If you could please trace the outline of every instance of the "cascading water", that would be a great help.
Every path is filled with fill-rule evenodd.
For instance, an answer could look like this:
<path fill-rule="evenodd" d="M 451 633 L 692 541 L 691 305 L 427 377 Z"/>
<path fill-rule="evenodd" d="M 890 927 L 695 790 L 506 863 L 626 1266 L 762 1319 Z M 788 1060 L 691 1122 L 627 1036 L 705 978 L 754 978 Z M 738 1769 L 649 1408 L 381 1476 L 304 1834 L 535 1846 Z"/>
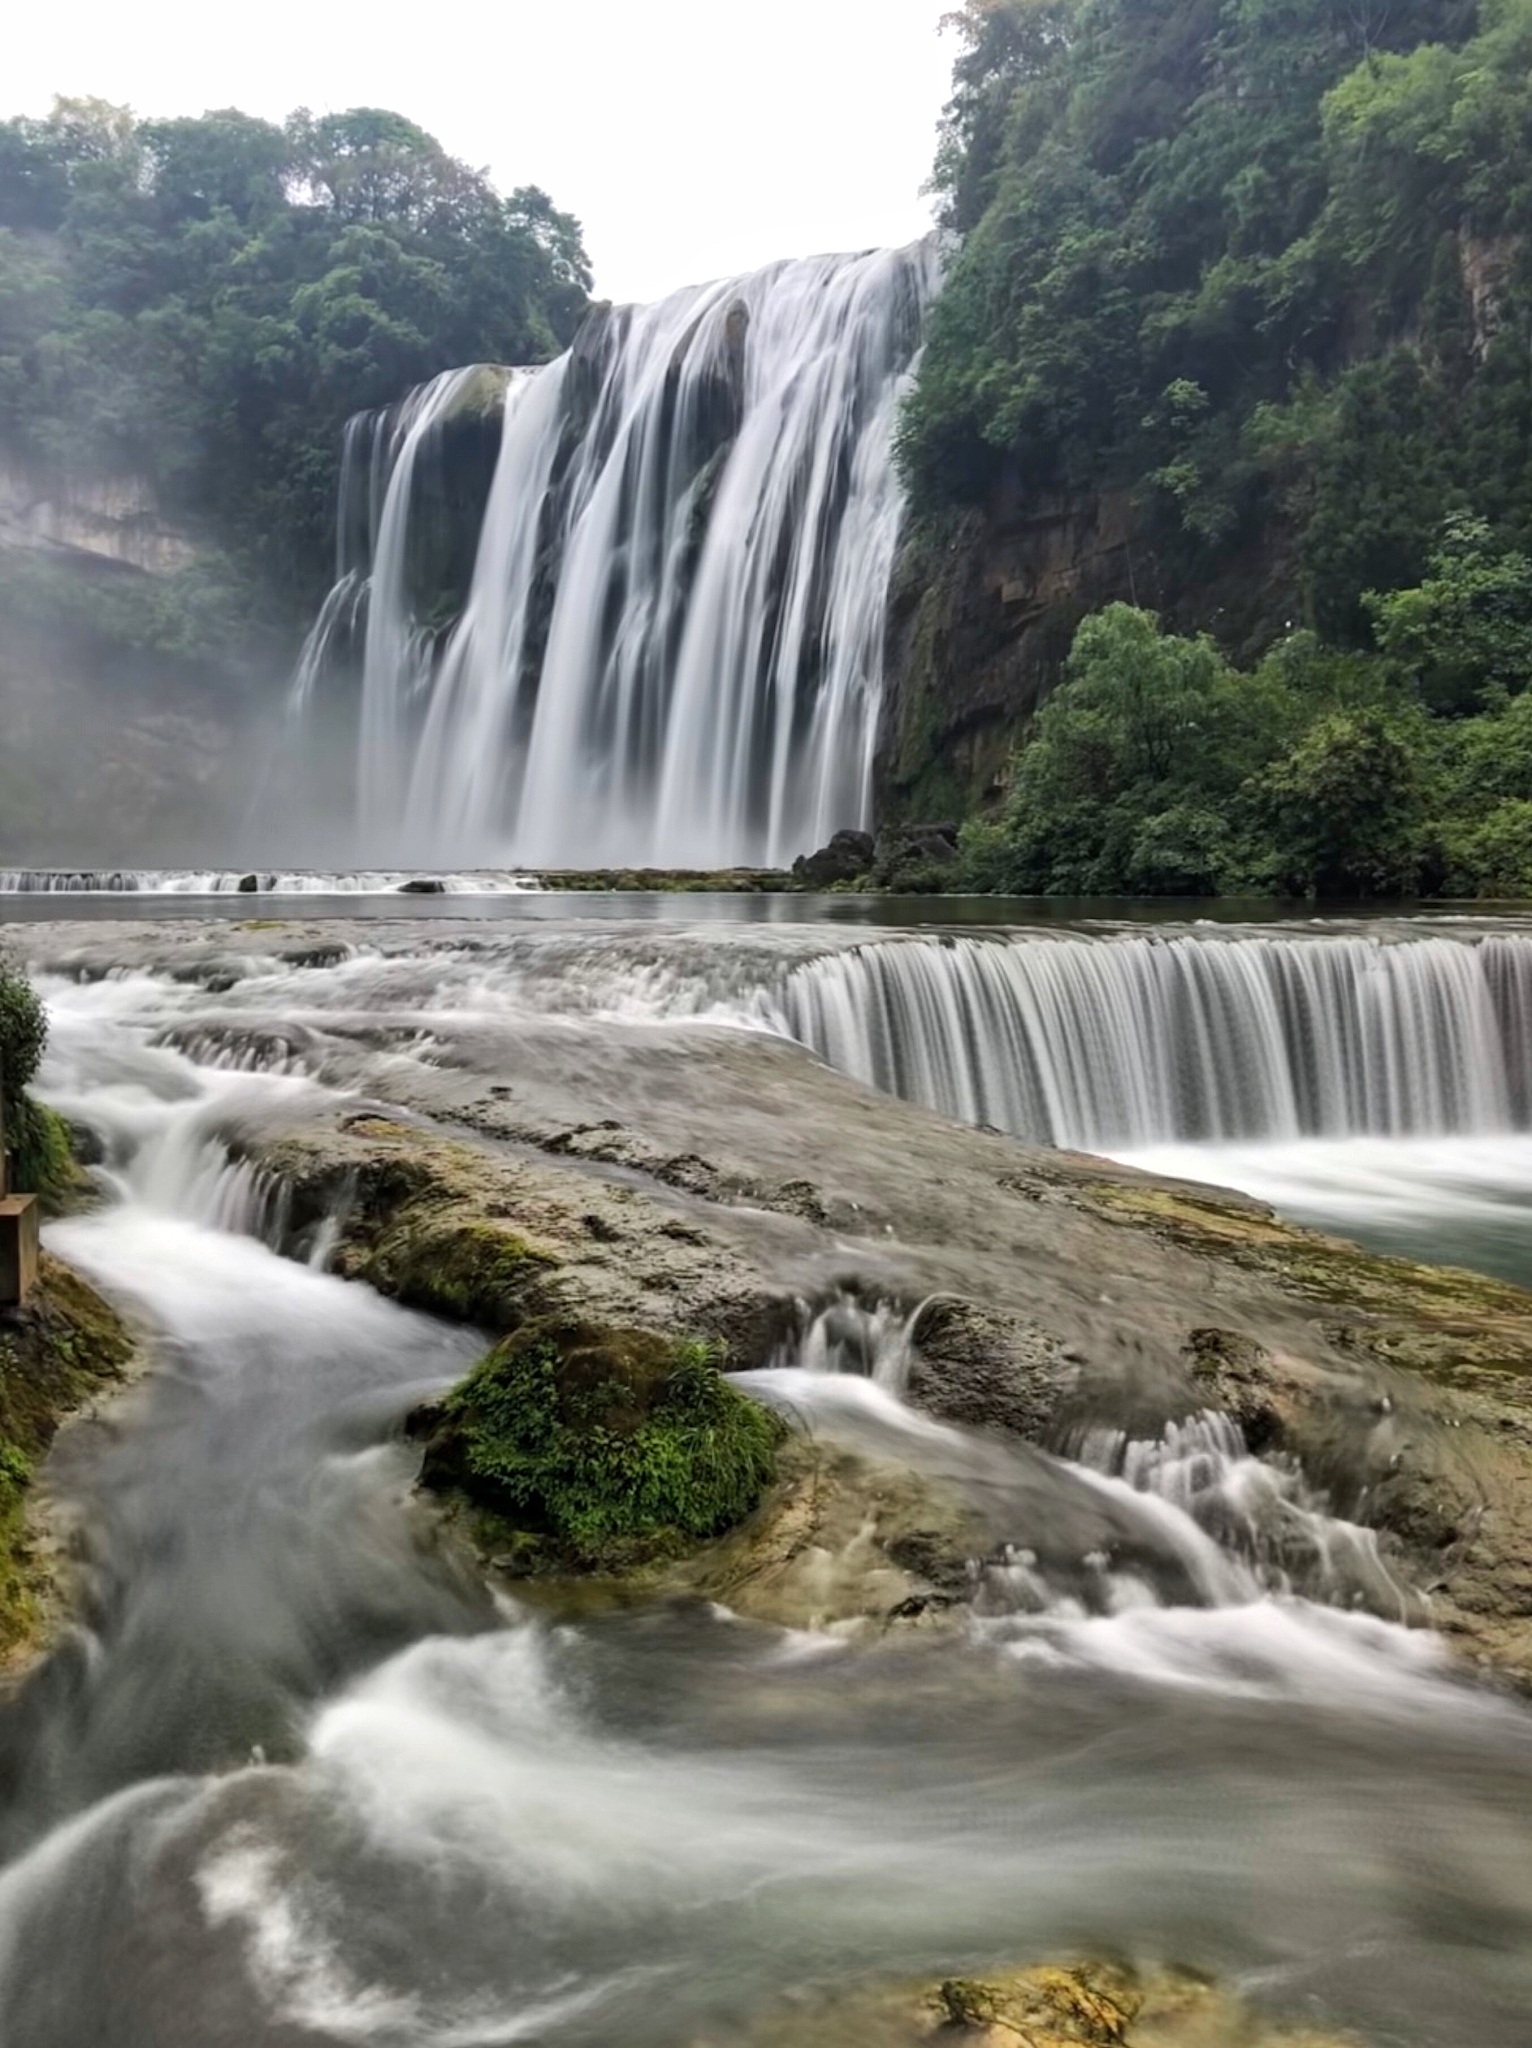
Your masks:
<path fill-rule="evenodd" d="M 881 689 L 885 605 L 902 503 L 892 457 L 894 420 L 938 275 L 934 242 L 907 250 L 794 261 L 593 318 L 568 354 L 542 371 L 514 375 L 505 397 L 503 437 L 467 603 L 444 647 L 421 618 L 410 580 L 416 460 L 460 399 L 467 370 L 428 385 L 382 427 L 353 430 L 337 581 L 300 664 L 294 704 L 305 707 L 337 633 L 354 618 L 364 574 L 369 580 L 361 723 L 360 812 L 365 844 L 393 858 L 503 860 L 542 865 L 779 863 L 868 818 Z M 352 542 L 361 495 L 369 502 L 365 565 Z"/>
<path fill-rule="evenodd" d="M 914 1559 L 950 1511 L 974 1515 L 981 1544 L 949 1602 L 849 1630 L 769 1625 L 702 1601 L 574 1608 L 552 1620 L 489 1595 L 433 1549 L 405 1506 L 419 1460 L 403 1418 L 467 1370 L 483 1345 L 267 1247 L 283 1232 L 278 1192 L 238 1162 L 251 1140 L 322 1089 L 326 1047 L 372 1047 L 350 1085 L 381 1086 L 419 1031 L 449 1063 L 456 1040 L 520 1088 L 562 975 L 581 1066 L 634 1035 L 597 1017 L 624 977 L 655 1017 L 742 996 L 727 944 L 609 935 L 602 981 L 584 935 L 371 933 L 350 949 L 227 927 L 213 960 L 173 942 L 152 971 L 94 977 L 90 940 L 58 938 L 46 1094 L 95 1137 L 118 1200 L 50 1226 L 51 1246 L 137 1309 L 163 1365 L 125 1407 L 62 1442 L 54 1482 L 81 1507 L 90 1624 L 0 1716 L 0 2036 L 32 2048 L 252 2048 L 311 2042 L 661 2048 L 772 2040 L 782 2019 L 829 2016 L 828 2040 L 879 2037 L 835 2022 L 837 1993 L 1079 1952 L 1177 1958 L 1257 1984 L 1303 2019 L 1421 2048 L 1516 2048 L 1532 1993 L 1532 1730 L 1520 1705 L 1455 1672 L 1429 1628 L 1410 1628 L 1369 1534 L 1333 1518 L 1294 1465 L 1254 1456 L 1223 1417 L 1082 1434 L 1069 1456 L 967 1429 L 909 1406 L 924 1313 L 853 1277 L 804 1276 L 798 1337 L 747 1384 L 803 1416 L 830 1453 L 871 1452 L 879 1502 L 915 1481 Z M 803 936 L 754 943 L 756 987 L 813 971 Z M 798 1551 L 812 1585 L 866 1549 L 863 1506 L 834 1548 Z M 832 1141 L 857 1156 L 856 1101 Z M 770 1047 L 769 1065 L 813 1076 L 808 1062 Z"/>
<path fill-rule="evenodd" d="M 1365 938 L 1242 937 L 1187 937 L 881 942 L 827 954 L 793 971 L 759 1005 L 764 1019 L 863 1081 L 971 1122 L 987 1123 L 1050 1144 L 1105 1151 L 1167 1142 L 1490 1131 L 1526 1128 L 1532 1113 L 1532 938 L 1517 936 L 1380 943 Z"/>

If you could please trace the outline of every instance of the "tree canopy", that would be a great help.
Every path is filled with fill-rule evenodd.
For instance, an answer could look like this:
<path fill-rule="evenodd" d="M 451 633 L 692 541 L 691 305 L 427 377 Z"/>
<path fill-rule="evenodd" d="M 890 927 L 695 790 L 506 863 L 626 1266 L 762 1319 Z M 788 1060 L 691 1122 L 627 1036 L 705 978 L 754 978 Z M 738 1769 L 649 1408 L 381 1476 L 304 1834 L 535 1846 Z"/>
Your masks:
<path fill-rule="evenodd" d="M 1203 576 L 1275 523 L 1293 528 L 1307 619 L 1342 644 L 1372 644 L 1364 594 L 1418 583 L 1447 513 L 1474 513 L 1509 544 L 1532 548 L 1532 265 L 1523 230 L 1532 193 L 1532 0 L 1154 0 L 971 0 L 951 19 L 962 44 L 934 178 L 948 225 L 963 238 L 938 306 L 901 446 L 919 510 L 984 505 L 999 485 L 1126 490 L 1173 583 Z"/>
<path fill-rule="evenodd" d="M 532 186 L 505 196 L 403 116 L 370 108 L 317 117 L 301 110 L 280 126 L 228 109 L 193 119 L 146 121 L 97 100 L 59 100 L 48 119 L 0 122 L 0 443 L 38 464 L 135 473 L 150 479 L 166 509 L 197 522 L 247 571 L 298 613 L 311 605 L 328 567 L 342 423 L 353 411 L 386 403 L 443 368 L 476 360 L 543 361 L 568 342 L 588 302 L 590 277 L 577 224 Z"/>

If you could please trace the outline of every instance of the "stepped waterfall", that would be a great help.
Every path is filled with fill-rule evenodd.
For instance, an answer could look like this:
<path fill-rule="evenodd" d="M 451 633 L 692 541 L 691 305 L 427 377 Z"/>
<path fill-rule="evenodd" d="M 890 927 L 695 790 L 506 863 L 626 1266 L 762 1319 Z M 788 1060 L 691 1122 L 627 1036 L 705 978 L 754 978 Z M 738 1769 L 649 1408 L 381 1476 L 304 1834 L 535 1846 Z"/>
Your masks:
<path fill-rule="evenodd" d="M 362 844 L 380 859 L 580 866 L 779 864 L 868 819 L 882 686 L 885 613 L 901 510 L 892 432 L 938 274 L 933 241 L 906 250 L 810 259 L 677 293 L 655 305 L 596 312 L 565 356 L 538 371 L 451 371 L 386 413 L 354 420 L 346 442 L 336 582 L 307 642 L 294 687 L 295 710 L 307 713 L 340 645 L 361 643 L 357 804 Z M 490 378 L 504 419 L 463 603 L 453 608 L 441 588 L 442 438 L 485 401 Z"/>
<path fill-rule="evenodd" d="M 826 954 L 796 968 L 759 1002 L 762 1018 L 859 1080 L 970 1122 L 986 1123 L 1041 1142 L 1090 1150 L 1242 1139 L 1450 1134 L 1525 1129 L 1532 1123 L 1532 936 L 1516 935 L 1383 941 L 1362 937 L 1260 936 L 889 940 Z"/>

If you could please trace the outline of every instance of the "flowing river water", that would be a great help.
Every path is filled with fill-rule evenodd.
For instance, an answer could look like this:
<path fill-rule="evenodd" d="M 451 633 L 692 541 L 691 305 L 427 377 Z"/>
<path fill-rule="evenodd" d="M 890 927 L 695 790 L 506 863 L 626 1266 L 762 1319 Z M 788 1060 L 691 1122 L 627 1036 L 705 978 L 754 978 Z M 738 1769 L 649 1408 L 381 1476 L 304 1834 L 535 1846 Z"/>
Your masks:
<path fill-rule="evenodd" d="M 61 1442 L 50 1476 L 82 1524 L 89 1616 L 0 1719 L 0 2040 L 25 2048 L 734 2042 L 782 1996 L 1079 1951 L 1178 1961 L 1227 1975 L 1278 2008 L 1403 2048 L 1518 2048 L 1532 2007 L 1532 1717 L 1517 1699 L 1459 1675 L 1365 1531 L 1335 1519 L 1290 1466 L 1251 1457 L 1230 1424 L 1208 1416 L 1144 1441 L 1097 1431 L 1063 1459 L 932 1421 L 902 1399 L 908 1344 L 900 1317 L 848 1302 L 809 1303 L 800 1336 L 741 1380 L 817 1433 L 983 1493 L 1009 1542 L 978 1565 L 962 1625 L 868 1640 L 763 1627 L 715 1607 L 660 1605 L 555 1622 L 492 1597 L 428 1540 L 401 1418 L 476 1356 L 477 1341 L 326 1273 L 323 1234 L 305 1264 L 271 1249 L 274 1192 L 230 1159 L 227 1140 L 321 1091 L 325 1049 L 373 1028 L 380 1058 L 425 1061 L 448 1026 L 500 1032 L 512 1072 L 518 1020 L 563 1011 L 684 1032 L 699 1018 L 794 1034 L 861 1077 L 1048 1141 L 1094 1145 L 1264 1187 L 1295 1211 L 1532 1277 L 1532 1175 L 1523 984 L 1532 989 L 1532 940 L 1513 931 L 943 938 L 830 929 L 545 925 L 402 928 L 296 964 L 260 959 L 229 986 L 163 972 L 140 937 L 108 976 L 44 975 L 53 1028 L 44 1092 L 98 1138 L 106 1205 L 51 1228 L 49 1241 L 152 1332 L 151 1376 Z"/>

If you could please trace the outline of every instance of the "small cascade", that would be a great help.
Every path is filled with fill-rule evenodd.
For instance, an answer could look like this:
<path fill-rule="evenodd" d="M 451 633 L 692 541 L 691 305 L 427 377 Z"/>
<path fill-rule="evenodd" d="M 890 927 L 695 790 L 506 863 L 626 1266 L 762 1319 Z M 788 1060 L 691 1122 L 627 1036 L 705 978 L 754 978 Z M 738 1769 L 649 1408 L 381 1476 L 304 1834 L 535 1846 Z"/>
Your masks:
<path fill-rule="evenodd" d="M 1324 1497 L 1310 1487 L 1295 1460 L 1277 1455 L 1252 1456 L 1238 1426 L 1225 1414 L 1210 1410 L 1168 1424 L 1159 1438 L 1136 1438 L 1118 1430 L 1092 1429 L 1075 1449 L 1078 1464 L 1123 1482 L 1138 1494 L 1164 1501 L 1189 1519 L 1239 1565 L 1245 1590 L 1285 1595 L 1300 1592 L 1338 1605 L 1366 1605 L 1408 1619 L 1414 1603 L 1383 1563 L 1374 1531 L 1331 1515 Z"/>
<path fill-rule="evenodd" d="M 988 1124 L 1045 1143 L 1102 1151 L 1174 1141 L 1473 1132 L 1526 1128 L 1532 1117 L 1532 937 L 1402 940 L 1286 936 L 890 941 L 826 953 L 792 971 L 755 1006 L 762 1021 L 809 1046 L 829 1064 L 872 1085 L 970 1122 Z"/>
<path fill-rule="evenodd" d="M 918 1350 L 921 1312 L 841 1288 L 820 1305 L 799 1302 L 797 1328 L 779 1344 L 767 1368 L 735 1374 L 738 1384 L 865 1454 L 906 1463 L 989 1502 L 989 1516 L 1016 1535 L 968 1564 L 972 1614 L 1011 1643 L 1046 1641 L 1049 1630 L 1120 1616 L 1254 1608 L 1275 1599 L 1378 1614 L 1406 1623 L 1426 1620 L 1426 1604 L 1388 1571 L 1373 1530 L 1331 1515 L 1326 1497 L 1310 1486 L 1297 1461 L 1284 1455 L 1254 1456 L 1233 1420 L 1213 1409 L 1170 1421 L 1157 1437 L 1101 1426 L 1086 1428 L 1061 1456 L 940 1422 L 903 1398 Z"/>
<path fill-rule="evenodd" d="M 800 1330 L 777 1348 L 771 1363 L 774 1370 L 795 1369 L 814 1374 L 854 1375 L 900 1397 L 906 1388 L 912 1349 L 912 1333 L 919 1316 L 881 1298 L 869 1306 L 857 1293 L 841 1288 L 829 1302 L 816 1308 L 807 1303 L 799 1303 Z"/>
<path fill-rule="evenodd" d="M 471 583 L 452 634 L 441 638 L 442 591 L 419 577 L 420 466 L 484 369 L 440 377 L 390 413 L 354 423 L 346 451 L 336 583 L 309 637 L 294 684 L 294 710 L 306 715 L 319 680 L 366 610 L 358 781 L 363 842 L 435 862 L 508 858 L 541 865 L 780 863 L 867 819 L 881 692 L 886 599 L 901 512 L 892 431 L 939 273 L 934 242 L 905 250 L 807 259 L 676 293 L 655 306 L 596 312 L 565 357 L 537 372 L 513 372 L 505 389 L 499 462 L 481 519 Z"/>

